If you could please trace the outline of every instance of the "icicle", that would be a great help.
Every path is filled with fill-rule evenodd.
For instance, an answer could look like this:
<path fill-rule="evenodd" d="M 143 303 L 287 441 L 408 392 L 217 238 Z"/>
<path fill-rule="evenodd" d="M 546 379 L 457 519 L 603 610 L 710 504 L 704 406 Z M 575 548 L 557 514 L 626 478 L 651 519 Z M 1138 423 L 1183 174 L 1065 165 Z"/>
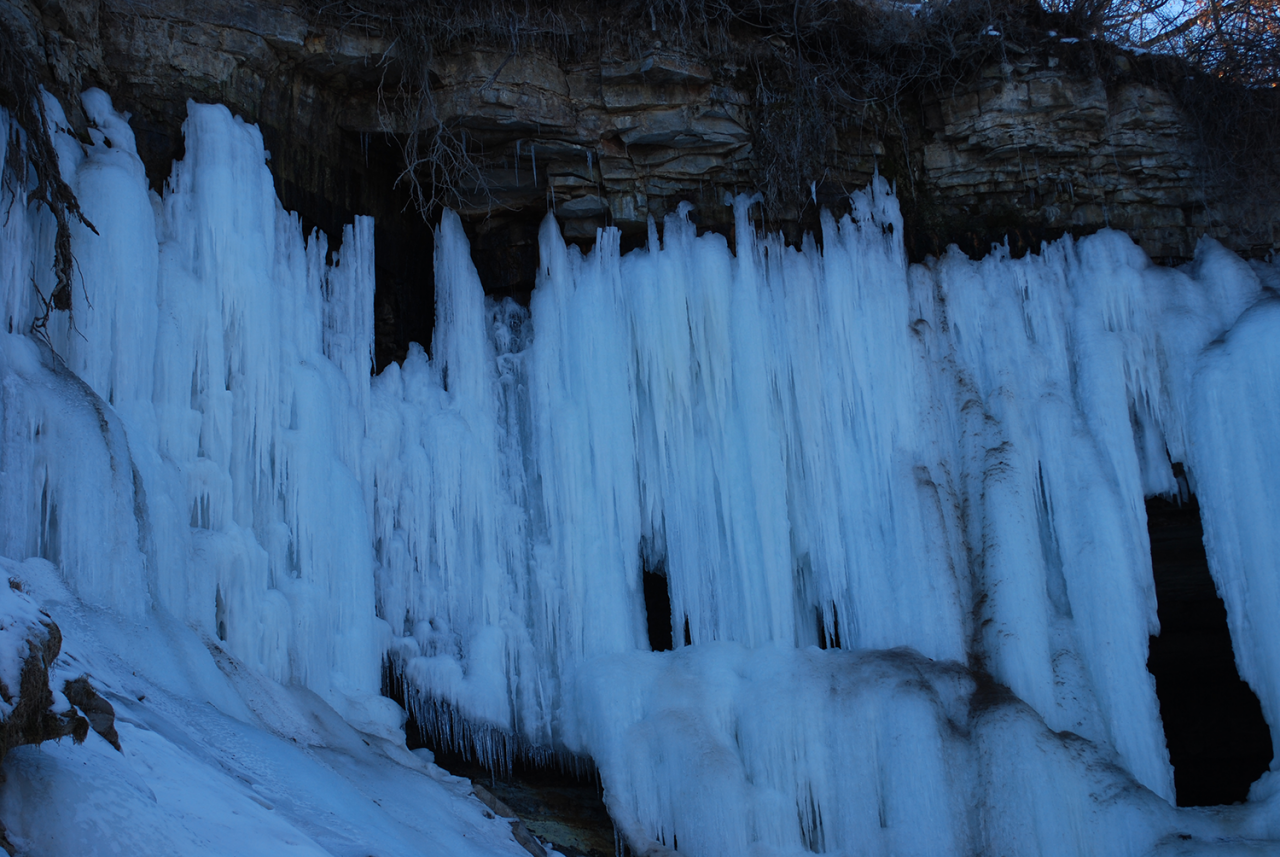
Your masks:
<path fill-rule="evenodd" d="M 37 358 L 0 411 L 27 412 L 52 429 L 23 448 L 28 465 L 0 478 L 9 526 L 0 528 L 0 553 L 26 557 L 31 540 L 58 562 L 71 588 L 85 599 L 136 618 L 154 602 L 207 633 L 223 637 L 232 653 L 277 679 L 303 683 L 347 709 L 346 697 L 376 690 L 379 641 L 367 527 L 369 508 L 359 484 L 372 343 L 372 229 L 366 218 L 347 231 L 339 269 L 327 269 L 323 239 L 305 247 L 297 218 L 279 209 L 259 132 L 219 106 L 191 105 L 184 129 L 186 147 L 157 214 L 129 126 L 102 91 L 88 90 L 81 99 L 93 132 L 89 147 L 60 130 L 55 140 L 68 181 L 98 232 L 73 226 L 73 246 L 87 299 L 77 311 L 74 331 L 63 316 L 49 326 L 52 344 L 84 383 L 69 394 L 58 420 L 41 417 L 57 399 L 34 391 L 51 377 Z M 8 332 L 0 369 L 11 374 L 28 342 Z M 21 532 L 42 495 L 45 511 L 37 540 Z M 40 473 L 41 495 L 13 482 Z M 55 128 L 65 124 L 56 101 L 49 100 Z"/>

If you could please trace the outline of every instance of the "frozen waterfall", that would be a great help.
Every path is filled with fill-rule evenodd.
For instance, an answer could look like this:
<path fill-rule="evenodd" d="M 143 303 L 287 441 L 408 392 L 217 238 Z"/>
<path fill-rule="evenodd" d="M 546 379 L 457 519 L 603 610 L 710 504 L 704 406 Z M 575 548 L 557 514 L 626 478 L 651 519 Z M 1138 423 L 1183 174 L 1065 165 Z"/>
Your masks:
<path fill-rule="evenodd" d="M 15 164 L 4 170 L 0 257 L 0 557 L 52 562 L 77 598 L 129 621 L 171 615 L 264 676 L 315 691 L 359 729 L 394 734 L 402 715 L 377 695 L 383 656 L 405 677 L 413 711 L 458 746 L 501 766 L 515 753 L 588 755 L 599 767 L 611 816 L 637 853 L 672 848 L 702 857 L 820 853 L 878 855 L 1237 853 L 1232 843 L 1280 837 L 1280 781 L 1266 773 L 1242 808 L 1179 811 L 1146 650 L 1158 627 L 1143 497 L 1178 494 L 1171 462 L 1181 462 L 1202 505 L 1209 564 L 1227 609 L 1238 664 L 1273 727 L 1280 722 L 1280 349 L 1280 266 L 1242 261 L 1208 238 L 1185 267 L 1158 268 L 1122 233 L 1061 240 L 1019 260 L 999 248 L 979 262 L 958 253 L 908 266 L 897 199 L 882 177 L 851 197 L 852 211 L 794 248 L 753 228 L 750 197 L 734 199 L 736 248 L 717 234 L 697 235 L 685 208 L 650 227 L 647 247 L 621 255 L 617 230 L 603 229 L 589 254 L 565 243 L 552 216 L 542 226 L 537 284 L 529 307 L 486 299 L 459 218 L 446 211 L 435 238 L 436 328 L 430 357 L 420 347 L 373 379 L 373 221 L 360 217 L 333 252 L 276 201 L 260 133 L 221 107 L 190 104 L 185 151 L 162 196 L 149 192 L 128 124 L 98 90 L 83 95 L 93 142 L 78 142 L 49 98 L 62 170 L 98 233 L 76 227 L 76 311 L 52 316 L 45 341 L 28 333 L 52 284 L 53 220 L 24 196 Z M 650 652 L 641 569 L 660 569 L 668 590 L 675 651 Z"/>

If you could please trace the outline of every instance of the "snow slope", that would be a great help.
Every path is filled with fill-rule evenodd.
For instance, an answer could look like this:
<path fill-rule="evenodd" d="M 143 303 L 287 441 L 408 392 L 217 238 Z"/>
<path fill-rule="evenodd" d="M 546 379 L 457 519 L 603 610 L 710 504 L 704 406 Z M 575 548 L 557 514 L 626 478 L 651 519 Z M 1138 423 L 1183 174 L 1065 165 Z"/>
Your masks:
<path fill-rule="evenodd" d="M 528 855 L 512 838 L 507 822 L 493 818 L 473 796 L 469 783 L 434 766 L 427 751 L 410 752 L 392 729 L 385 736 L 357 732 L 315 694 L 299 686 L 282 686 L 229 655 L 221 645 L 161 612 L 135 619 L 85 604 L 70 591 L 51 563 L 34 557 L 21 564 L 0 559 L 0 572 L 23 582 L 24 588 L 58 617 L 64 647 L 52 675 L 54 685 L 86 673 L 115 710 L 122 753 L 91 731 L 83 746 L 67 741 L 15 748 L 5 760 L 0 815 L 11 842 L 26 854 L 255 855 Z"/>

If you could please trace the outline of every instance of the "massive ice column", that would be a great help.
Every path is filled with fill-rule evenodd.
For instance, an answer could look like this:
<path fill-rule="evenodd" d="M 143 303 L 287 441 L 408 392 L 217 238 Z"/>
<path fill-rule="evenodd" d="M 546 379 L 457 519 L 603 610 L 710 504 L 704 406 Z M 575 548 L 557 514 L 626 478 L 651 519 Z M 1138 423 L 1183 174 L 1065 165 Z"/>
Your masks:
<path fill-rule="evenodd" d="M 410 397 L 397 372 L 379 384 L 388 413 L 411 400 L 429 408 L 415 423 L 465 416 L 465 459 L 494 456 L 482 480 L 447 479 L 489 497 L 449 525 L 494 544 L 499 563 L 451 568 L 443 548 L 393 524 L 411 507 L 441 502 L 402 492 L 374 503 L 385 526 L 383 561 L 381 597 L 408 615 L 396 650 L 425 715 L 447 709 L 527 742 L 588 753 L 600 763 L 612 812 L 624 829 L 711 854 L 768 846 L 836 851 L 866 836 L 854 783 L 881 782 L 864 798 L 879 814 L 885 853 L 959 853 L 984 835 L 996 850 L 1033 838 L 1042 853 L 1097 847 L 1141 816 L 1151 822 L 1122 846 L 1142 853 L 1170 818 L 1173 783 L 1147 658 L 1147 635 L 1158 632 L 1143 497 L 1177 491 L 1169 458 L 1184 462 L 1207 499 L 1209 474 L 1245 467 L 1261 485 L 1274 467 L 1257 443 L 1205 438 L 1208 431 L 1260 438 L 1273 395 L 1244 365 L 1261 357 L 1265 308 L 1251 309 L 1223 345 L 1210 345 L 1265 293 L 1257 273 L 1206 239 L 1194 267 L 1159 269 L 1124 235 L 1108 232 L 1015 260 L 1000 248 L 979 262 L 957 253 L 908 269 L 896 201 L 879 179 L 840 221 L 825 215 L 821 239 L 793 249 L 753 231 L 745 198 L 737 200 L 736 253 L 718 235 L 697 236 L 682 211 L 651 231 L 648 247 L 619 257 L 616 233 L 605 229 L 588 255 L 564 244 L 550 218 L 541 232 L 542 262 L 530 310 L 490 303 L 486 325 L 479 321 L 480 289 L 456 223 L 447 216 L 436 245 L 442 292 L 435 359 L 411 358 L 402 374 L 426 385 Z M 1263 565 L 1226 552 L 1266 554 L 1259 540 L 1205 514 L 1215 575 L 1226 589 L 1243 670 L 1266 697 L 1266 636 L 1242 588 L 1267 593 Z M 677 653 L 644 655 L 639 561 L 666 576 Z M 1076 812 L 1101 819 L 1097 794 L 1124 794 L 1111 820 L 1053 830 L 1049 795 L 1017 773 L 1024 766 L 1061 778 Z M 864 671 L 858 704 L 761 706 L 775 692 L 796 700 L 840 682 L 844 670 Z M 809 649 L 837 641 L 845 649 L 898 650 L 964 665 L 964 680 L 920 666 L 914 654 L 863 663 Z M 460 622 L 459 592 L 504 597 L 514 624 Z M 917 733 L 880 736 L 872 708 L 895 721 L 916 709 L 895 687 L 924 687 Z M 939 771 L 932 822 L 892 807 L 920 798 L 929 770 Z M 860 740 L 818 761 L 806 743 L 823 734 L 860 734 Z M 1223 511 L 1246 495 L 1271 510 L 1262 488 L 1207 501 Z M 985 808 L 976 831 L 955 807 L 978 800 Z M 1015 804 L 1040 832 L 1000 821 Z M 920 746 L 912 761 L 879 749 L 906 741 Z M 407 450 L 440 468 L 438 446 Z M 1231 395 L 1230 409 L 1200 400 Z M 1242 425 L 1221 414 L 1257 413 Z M 1244 381 L 1209 381 L 1214 370 Z M 1230 461 L 1212 465 L 1203 447 Z"/>
<path fill-rule="evenodd" d="M 48 324 L 48 350 L 23 337 L 38 312 L 33 289 L 47 290 L 51 218 L 15 200 L 22 189 L 8 186 L 5 281 L 7 378 L 3 394 L 5 507 L 3 554 L 43 556 L 56 562 L 81 597 L 134 617 L 157 606 L 225 641 L 233 653 L 277 679 L 304 683 L 337 702 L 376 692 L 385 627 L 375 616 L 370 501 L 361 485 L 372 341 L 372 224 L 366 217 L 347 229 L 332 266 L 321 234 L 305 242 L 297 217 L 280 209 L 259 132 L 220 106 L 189 104 L 184 161 L 176 163 L 163 197 L 150 193 L 129 126 L 99 90 L 82 97 L 92 140 L 86 147 L 68 133 L 57 101 L 46 99 L 63 173 L 97 232 L 76 224 L 72 248 L 77 262 L 73 313 L 55 313 Z M 84 389 L 52 381 L 70 370 Z"/>

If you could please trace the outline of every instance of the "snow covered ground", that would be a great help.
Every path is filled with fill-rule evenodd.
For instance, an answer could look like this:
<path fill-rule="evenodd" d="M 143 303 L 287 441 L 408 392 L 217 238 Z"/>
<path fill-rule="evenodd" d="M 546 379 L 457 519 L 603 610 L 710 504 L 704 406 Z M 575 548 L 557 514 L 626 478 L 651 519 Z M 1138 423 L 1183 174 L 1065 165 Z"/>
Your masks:
<path fill-rule="evenodd" d="M 0 559 L 0 572 L 23 582 L 24 589 L 56 615 L 65 640 L 53 677 L 56 685 L 85 673 L 115 709 L 122 753 L 91 731 L 83 746 L 67 741 L 15 748 L 5 760 L 0 815 L 12 843 L 30 855 L 108 854 L 177 855 L 528 855 L 512 838 L 506 821 L 492 817 L 472 794 L 469 781 L 454 777 L 433 764 L 428 751 L 407 751 L 402 736 L 358 733 L 310 690 L 279 684 L 233 658 L 216 642 L 159 613 L 132 620 L 79 601 L 50 563 L 34 558 L 20 564 Z"/>
<path fill-rule="evenodd" d="M 433 345 L 372 378 L 373 224 L 360 217 L 333 253 L 277 203 L 260 134 L 219 106 L 190 104 L 185 151 L 162 196 L 149 192 L 127 123 L 102 92 L 85 93 L 92 145 L 55 133 L 63 171 L 98 233 L 76 226 L 76 313 L 51 317 L 46 343 L 28 332 L 51 285 L 52 219 L 4 184 L 0 228 L 0 558 L 66 634 L 56 681 L 88 673 L 116 709 L 123 753 L 99 740 L 17 749 L 5 760 L 0 820 L 31 853 L 524 853 L 457 781 L 403 747 L 401 710 L 378 694 L 382 656 L 389 652 L 408 682 L 411 707 L 493 762 L 513 746 L 591 756 L 599 766 L 611 815 L 636 850 L 701 855 L 1280 854 L 1280 779 L 1266 773 L 1243 806 L 1179 811 L 1147 658 L 1147 635 L 1158 630 L 1143 496 L 1178 492 L 1170 462 L 1182 462 L 1203 507 L 1209 565 L 1226 603 L 1238 663 L 1273 727 L 1280 722 L 1280 480 L 1280 309 L 1277 266 L 1245 263 L 1207 239 L 1190 266 L 1160 269 L 1119 232 L 1061 241 L 1018 261 L 999 249 L 976 263 L 957 253 L 908 267 L 897 200 L 880 177 L 799 249 L 753 231 L 749 197 L 736 198 L 736 253 L 720 235 L 697 236 L 683 209 L 652 228 L 647 248 L 621 256 L 617 231 L 603 230 L 589 255 L 565 245 L 553 217 L 542 227 L 540 276 L 529 308 L 485 300 L 458 217 L 446 212 L 434 246 L 437 323 Z M 643 565 L 666 576 L 676 651 L 649 652 Z"/>

